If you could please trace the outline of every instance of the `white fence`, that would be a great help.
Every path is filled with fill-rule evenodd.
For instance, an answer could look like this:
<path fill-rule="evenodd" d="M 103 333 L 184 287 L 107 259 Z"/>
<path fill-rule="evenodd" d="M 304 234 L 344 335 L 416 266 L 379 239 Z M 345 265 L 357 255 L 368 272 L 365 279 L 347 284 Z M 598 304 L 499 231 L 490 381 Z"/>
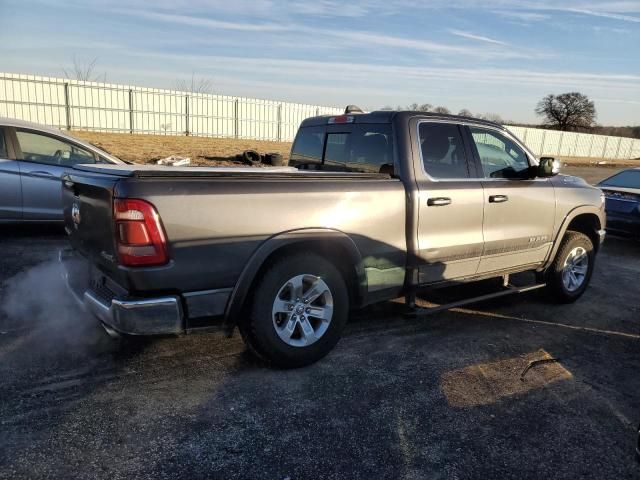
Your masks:
<path fill-rule="evenodd" d="M 615 159 L 640 159 L 640 140 L 631 138 L 599 135 L 522 127 L 512 126 L 506 126 L 519 138 L 537 155 L 545 155 L 563 157 L 585 157 Z"/>
<path fill-rule="evenodd" d="M 197 94 L 176 91 L 17 74 L 0 73 L 0 116 L 16 118 L 60 128 L 113 132 L 177 135 L 187 135 L 284 141 L 292 141 L 302 120 L 311 116 L 342 113 L 342 109 L 338 108 L 219 95 Z M 587 157 L 617 159 L 640 159 L 640 140 L 627 138 L 508 126 L 536 155 Z"/>
<path fill-rule="evenodd" d="M 306 118 L 317 115 L 342 113 L 343 109 L 311 105 L 219 95 L 202 94 L 102 83 L 90 82 L 26 75 L 0 73 L 0 116 L 10 117 L 61 128 L 113 132 L 178 135 L 187 135 L 284 141 L 292 141 L 300 123 Z"/>

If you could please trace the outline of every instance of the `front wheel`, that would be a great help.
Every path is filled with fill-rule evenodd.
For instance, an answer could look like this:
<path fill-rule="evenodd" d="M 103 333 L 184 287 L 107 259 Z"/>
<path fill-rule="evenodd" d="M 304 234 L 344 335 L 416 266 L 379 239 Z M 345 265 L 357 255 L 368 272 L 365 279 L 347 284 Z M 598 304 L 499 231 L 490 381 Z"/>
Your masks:
<path fill-rule="evenodd" d="M 550 294 L 558 301 L 562 303 L 570 303 L 576 301 L 585 291 L 592 275 L 595 262 L 595 254 L 593 244 L 589 237 L 582 233 L 568 230 L 564 237 L 554 260 L 547 273 L 547 287 Z"/>
<path fill-rule="evenodd" d="M 238 324 L 244 340 L 250 350 L 266 361 L 280 367 L 289 368 L 301 367 L 315 362 L 323 357 L 337 344 L 348 317 L 349 299 L 346 283 L 341 273 L 331 262 L 316 254 L 296 254 L 276 260 L 264 271 L 255 285 L 248 314 Z"/>

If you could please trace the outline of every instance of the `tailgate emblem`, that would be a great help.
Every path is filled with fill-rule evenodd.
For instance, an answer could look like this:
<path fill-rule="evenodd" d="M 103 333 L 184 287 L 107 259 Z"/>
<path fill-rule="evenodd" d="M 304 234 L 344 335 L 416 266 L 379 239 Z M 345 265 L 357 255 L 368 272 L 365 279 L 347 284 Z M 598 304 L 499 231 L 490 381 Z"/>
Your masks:
<path fill-rule="evenodd" d="M 80 224 L 81 220 L 80 210 L 78 204 L 74 202 L 72 207 L 71 214 L 72 219 L 75 225 L 76 230 L 77 229 L 79 224 Z"/>

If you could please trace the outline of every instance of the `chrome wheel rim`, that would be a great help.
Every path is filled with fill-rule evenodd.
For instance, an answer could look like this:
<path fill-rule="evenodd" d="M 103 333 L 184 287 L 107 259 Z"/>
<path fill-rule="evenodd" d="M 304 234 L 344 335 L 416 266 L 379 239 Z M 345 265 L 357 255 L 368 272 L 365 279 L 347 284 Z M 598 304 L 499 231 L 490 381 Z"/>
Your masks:
<path fill-rule="evenodd" d="M 565 260 L 562 272 L 562 281 L 565 288 L 568 292 L 573 292 L 579 289 L 584 283 L 588 272 L 589 264 L 589 258 L 586 250 L 582 247 L 574 247 L 569 253 Z"/>
<path fill-rule="evenodd" d="M 306 347 L 318 341 L 326 332 L 331 322 L 333 314 L 333 297 L 328 286 L 320 277 L 309 274 L 302 274 L 289 279 L 279 290 L 273 303 L 272 312 L 273 325 L 278 336 L 288 345 L 295 347 Z"/>

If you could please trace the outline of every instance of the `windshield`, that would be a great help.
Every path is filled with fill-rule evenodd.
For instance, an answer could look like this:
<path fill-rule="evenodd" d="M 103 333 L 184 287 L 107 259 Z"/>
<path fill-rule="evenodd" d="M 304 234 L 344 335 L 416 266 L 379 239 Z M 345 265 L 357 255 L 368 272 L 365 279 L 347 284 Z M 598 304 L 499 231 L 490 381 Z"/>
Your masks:
<path fill-rule="evenodd" d="M 625 170 L 607 179 L 603 180 L 600 184 L 600 186 L 622 187 L 625 188 L 636 188 L 640 189 L 640 170 Z"/>

